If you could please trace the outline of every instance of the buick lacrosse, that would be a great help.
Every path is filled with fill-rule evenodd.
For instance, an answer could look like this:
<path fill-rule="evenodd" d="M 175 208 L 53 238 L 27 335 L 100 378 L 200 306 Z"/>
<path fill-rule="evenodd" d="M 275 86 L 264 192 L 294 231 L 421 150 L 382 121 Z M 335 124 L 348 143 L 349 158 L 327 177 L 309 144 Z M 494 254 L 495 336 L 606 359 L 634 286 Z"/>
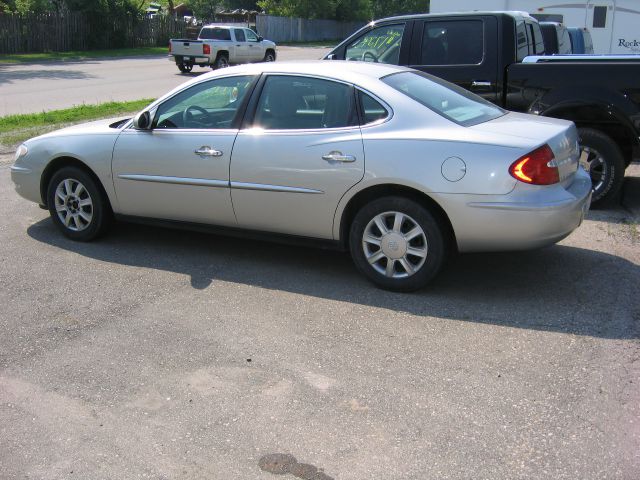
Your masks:
<path fill-rule="evenodd" d="M 232 233 L 260 232 L 282 237 L 320 240 L 349 250 L 357 268 L 379 287 L 406 292 L 423 287 L 436 275 L 452 248 L 462 252 L 533 249 L 558 242 L 580 225 L 591 200 L 591 179 L 578 165 L 577 131 L 572 122 L 507 112 L 466 91 L 430 75 L 403 67 L 359 62 L 309 62 L 252 64 L 215 71 L 193 79 L 154 102 L 132 119 L 100 121 L 67 128 L 26 141 L 17 150 L 11 172 L 18 194 L 47 208 L 55 225 L 69 238 L 85 242 L 105 233 L 113 218 L 161 222 L 196 227 L 215 226 Z"/>

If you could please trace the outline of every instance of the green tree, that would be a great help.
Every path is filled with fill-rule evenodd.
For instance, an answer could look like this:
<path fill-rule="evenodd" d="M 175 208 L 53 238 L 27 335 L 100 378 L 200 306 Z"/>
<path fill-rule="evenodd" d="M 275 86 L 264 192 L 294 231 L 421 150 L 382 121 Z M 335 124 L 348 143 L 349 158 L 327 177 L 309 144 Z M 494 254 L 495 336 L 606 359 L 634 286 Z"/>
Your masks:
<path fill-rule="evenodd" d="M 429 0 L 384 0 L 386 1 L 372 2 L 372 14 L 374 19 L 397 15 L 402 15 L 418 13 L 427 13 L 429 10 Z"/>
<path fill-rule="evenodd" d="M 310 19 L 323 18 L 335 18 L 335 0 L 258 0 L 257 5 L 268 13 L 273 15 L 289 17 L 297 17 Z"/>

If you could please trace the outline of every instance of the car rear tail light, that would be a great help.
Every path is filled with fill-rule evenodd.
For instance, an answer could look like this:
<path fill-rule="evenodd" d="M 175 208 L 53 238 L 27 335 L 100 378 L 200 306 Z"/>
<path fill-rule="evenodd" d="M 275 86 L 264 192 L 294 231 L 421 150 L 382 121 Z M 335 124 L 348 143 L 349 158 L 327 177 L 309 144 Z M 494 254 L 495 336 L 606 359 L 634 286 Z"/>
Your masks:
<path fill-rule="evenodd" d="M 171 42 L 169 42 L 168 49 L 169 53 L 171 53 L 172 49 Z"/>
<path fill-rule="evenodd" d="M 541 147 L 521 157 L 512 164 L 509 169 L 509 173 L 516 179 L 525 183 L 537 185 L 547 185 L 554 184 L 559 182 L 559 176 L 558 167 L 553 153 L 550 147 L 546 144 Z"/>
<path fill-rule="evenodd" d="M 210 46 L 211 45 L 205 44 L 203 46 L 203 54 L 208 55 L 211 53 Z"/>

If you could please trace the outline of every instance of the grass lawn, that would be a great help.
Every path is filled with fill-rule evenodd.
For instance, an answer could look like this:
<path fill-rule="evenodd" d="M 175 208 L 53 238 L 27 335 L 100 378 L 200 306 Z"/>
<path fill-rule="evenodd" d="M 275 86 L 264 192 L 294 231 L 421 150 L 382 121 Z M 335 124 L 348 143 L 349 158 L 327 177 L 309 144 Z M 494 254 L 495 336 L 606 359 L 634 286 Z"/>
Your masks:
<path fill-rule="evenodd" d="M 0 55 L 0 63 L 9 63 L 13 64 L 22 63 L 34 63 L 44 61 L 67 61 L 111 57 L 123 57 L 153 55 L 168 54 L 168 47 L 143 47 L 141 48 L 111 49 L 107 50 L 79 51 L 61 52 L 40 53 L 18 54 L 12 54 Z"/>
<path fill-rule="evenodd" d="M 11 146 L 30 138 L 62 127 L 93 120 L 131 114 L 140 111 L 154 99 L 142 99 L 128 102 L 108 102 L 100 104 L 90 105 L 85 104 L 66 109 L 30 114 L 11 115 L 0 118 L 0 144 Z"/>

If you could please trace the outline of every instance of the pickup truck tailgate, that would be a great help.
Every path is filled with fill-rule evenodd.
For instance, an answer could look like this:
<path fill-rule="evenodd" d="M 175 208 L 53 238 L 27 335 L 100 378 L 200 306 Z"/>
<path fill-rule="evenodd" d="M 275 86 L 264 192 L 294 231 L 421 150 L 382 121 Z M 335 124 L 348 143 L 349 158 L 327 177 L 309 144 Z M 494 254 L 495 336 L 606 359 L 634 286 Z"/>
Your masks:
<path fill-rule="evenodd" d="M 203 42 L 198 40 L 178 39 L 180 40 L 171 40 L 171 54 L 181 56 L 203 56 Z"/>

